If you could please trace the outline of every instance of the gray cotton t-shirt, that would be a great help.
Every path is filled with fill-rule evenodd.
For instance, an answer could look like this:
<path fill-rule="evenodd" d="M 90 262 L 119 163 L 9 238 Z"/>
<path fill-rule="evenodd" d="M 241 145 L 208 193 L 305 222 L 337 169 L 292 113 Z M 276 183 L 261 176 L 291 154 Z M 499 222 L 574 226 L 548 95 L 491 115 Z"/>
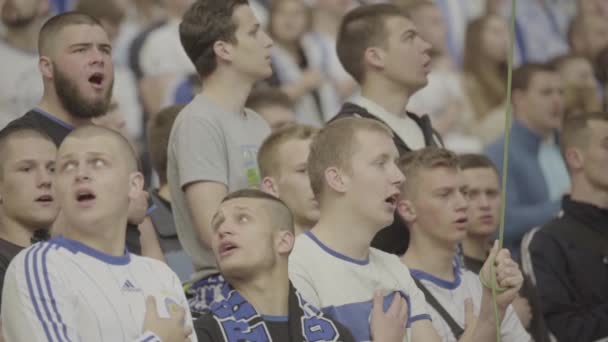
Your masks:
<path fill-rule="evenodd" d="M 246 108 L 245 114 L 227 112 L 202 95 L 197 95 L 179 114 L 173 125 L 169 141 L 167 175 L 171 193 L 174 219 L 179 239 L 186 253 L 192 258 L 195 268 L 194 281 L 218 272 L 216 263 L 211 250 L 201 244 L 192 220 L 183 190 L 185 185 L 201 181 L 211 181 L 225 184 L 230 192 L 245 188 L 258 187 L 260 182 L 257 160 L 257 153 L 263 141 L 270 133 L 270 128 L 261 116 Z"/>

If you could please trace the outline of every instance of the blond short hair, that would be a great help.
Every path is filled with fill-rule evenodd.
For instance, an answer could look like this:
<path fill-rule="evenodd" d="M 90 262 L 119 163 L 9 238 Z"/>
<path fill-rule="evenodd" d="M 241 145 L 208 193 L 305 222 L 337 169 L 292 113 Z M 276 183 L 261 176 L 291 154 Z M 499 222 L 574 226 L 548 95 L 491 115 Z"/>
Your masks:
<path fill-rule="evenodd" d="M 393 137 L 393 132 L 388 126 L 378 120 L 356 117 L 341 118 L 332 122 L 322 129 L 312 143 L 310 153 L 308 159 L 307 168 L 312 190 L 317 199 L 319 200 L 325 185 L 325 171 L 331 167 L 337 167 L 343 170 L 350 172 L 352 167 L 351 163 L 352 157 L 358 146 L 357 133 L 364 131 L 384 134 L 392 139 Z"/>
<path fill-rule="evenodd" d="M 311 140 L 319 133 L 320 129 L 312 126 L 300 124 L 291 124 L 273 133 L 265 139 L 258 153 L 258 164 L 262 178 L 267 177 L 277 177 L 281 172 L 281 163 L 279 159 L 279 150 L 287 142 L 295 140 Z"/>
<path fill-rule="evenodd" d="M 405 154 L 400 159 L 398 163 L 398 167 L 405 176 L 406 180 L 403 184 L 403 188 L 411 191 L 412 185 L 416 183 L 416 177 L 420 171 L 431 170 L 438 168 L 444 168 L 457 170 L 460 169 L 460 160 L 457 154 L 444 148 L 432 147 L 425 147 L 425 148 Z"/>

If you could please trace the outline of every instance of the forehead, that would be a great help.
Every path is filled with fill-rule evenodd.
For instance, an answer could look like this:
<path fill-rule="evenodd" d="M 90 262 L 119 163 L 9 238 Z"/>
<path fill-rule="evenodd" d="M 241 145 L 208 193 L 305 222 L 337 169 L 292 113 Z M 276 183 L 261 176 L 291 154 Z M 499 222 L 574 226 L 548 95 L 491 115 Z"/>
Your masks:
<path fill-rule="evenodd" d="M 2 157 L 8 160 L 21 159 L 55 160 L 54 159 L 56 155 L 57 149 L 54 143 L 42 137 L 32 134 L 28 134 L 20 136 L 12 136 L 4 145 Z"/>
<path fill-rule="evenodd" d="M 608 137 L 608 121 L 600 120 L 591 120 L 587 123 L 593 133 L 593 135 L 602 140 L 607 137 Z"/>
<path fill-rule="evenodd" d="M 235 198 L 224 202 L 220 204 L 218 211 L 221 211 L 224 215 L 228 215 L 236 213 L 245 211 L 249 213 L 255 217 L 266 217 L 266 210 L 264 210 L 263 203 L 264 200 L 260 199 L 246 198 Z"/>
<path fill-rule="evenodd" d="M 416 28 L 413 22 L 409 19 L 403 16 L 398 15 L 394 15 L 389 17 L 384 21 L 386 30 L 389 35 L 393 35 L 397 34 L 399 35 L 409 30 L 415 30 Z"/>
<path fill-rule="evenodd" d="M 374 158 L 386 153 L 391 158 L 397 158 L 399 154 L 392 138 L 386 133 L 367 130 L 359 130 L 355 135 L 355 150 L 354 157 Z"/>
<path fill-rule="evenodd" d="M 120 145 L 113 139 L 108 136 L 100 135 L 95 135 L 88 137 L 75 137 L 73 136 L 67 137 L 61 145 L 58 152 L 58 159 L 62 158 L 68 155 L 75 155 L 91 153 L 104 154 L 112 158 L 118 158 L 121 154 Z"/>
<path fill-rule="evenodd" d="M 259 23 L 249 5 L 238 5 L 233 13 L 233 18 L 236 24 L 238 30 L 248 30 L 252 26 Z"/>
<path fill-rule="evenodd" d="M 416 181 L 423 185 L 426 188 L 430 190 L 446 187 L 452 187 L 464 185 L 465 181 L 462 171 L 458 168 L 438 167 L 432 168 L 421 168 L 416 171 Z"/>
<path fill-rule="evenodd" d="M 310 151 L 310 145 L 312 141 L 311 139 L 291 139 L 282 144 L 279 149 L 280 164 L 297 164 L 301 163 L 306 162 Z"/>
<path fill-rule="evenodd" d="M 97 25 L 79 24 L 70 25 L 63 28 L 59 31 L 55 40 L 55 44 L 60 45 L 63 47 L 67 47 L 76 44 L 110 44 L 107 34 L 103 28 Z"/>
<path fill-rule="evenodd" d="M 533 74 L 530 80 L 530 88 L 540 87 L 555 86 L 561 86 L 561 76 L 557 72 L 547 71 L 538 71 Z"/>
<path fill-rule="evenodd" d="M 467 182 L 467 185 L 471 187 L 486 187 L 490 186 L 498 189 L 499 185 L 498 176 L 495 171 L 489 168 L 473 168 L 464 170 L 462 172 Z"/>

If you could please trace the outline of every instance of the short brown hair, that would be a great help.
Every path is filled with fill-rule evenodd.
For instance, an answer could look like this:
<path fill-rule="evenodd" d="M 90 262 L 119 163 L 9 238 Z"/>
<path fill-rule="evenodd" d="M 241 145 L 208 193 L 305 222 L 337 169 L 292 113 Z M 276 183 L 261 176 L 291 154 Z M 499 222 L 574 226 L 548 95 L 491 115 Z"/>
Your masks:
<path fill-rule="evenodd" d="M 469 153 L 471 154 L 463 154 L 459 156 L 459 165 L 462 170 L 484 168 L 488 168 L 494 170 L 498 175 L 498 170 L 495 164 L 485 155 L 479 154 Z"/>
<path fill-rule="evenodd" d="M 553 66 L 549 64 L 537 63 L 526 63 L 514 70 L 512 78 L 512 90 L 516 90 L 525 91 L 527 90 L 534 76 L 538 73 L 544 72 L 553 73 L 558 72 Z"/>
<path fill-rule="evenodd" d="M 48 55 L 50 47 L 55 46 L 54 42 L 61 30 L 68 26 L 79 25 L 86 25 L 103 27 L 97 19 L 89 15 L 77 12 L 66 12 L 52 17 L 45 22 L 40 31 L 38 39 L 38 47 L 39 55 Z"/>
<path fill-rule="evenodd" d="M 258 153 L 258 163 L 260 170 L 261 177 L 274 177 L 281 173 L 281 166 L 278 155 L 280 149 L 286 142 L 294 140 L 304 140 L 313 139 L 318 133 L 321 130 L 312 126 L 300 124 L 292 124 L 281 129 L 273 133 L 265 139 Z"/>
<path fill-rule="evenodd" d="M 257 88 L 252 91 L 247 99 L 245 106 L 254 110 L 257 111 L 261 108 L 269 106 L 277 106 L 293 109 L 293 103 L 289 97 L 285 92 L 278 88 L 274 87 L 265 87 L 263 88 Z"/>
<path fill-rule="evenodd" d="M 238 24 L 233 17 L 236 7 L 243 5 L 248 5 L 248 0 L 197 0 L 184 15 L 179 27 L 180 41 L 186 53 L 194 65 L 201 78 L 205 78 L 214 72 L 217 66 L 216 56 L 214 50 L 214 44 L 218 41 L 224 41 L 232 43 L 237 43 L 235 34 Z"/>
<path fill-rule="evenodd" d="M 411 13 L 417 10 L 421 7 L 430 6 L 436 7 L 436 4 L 431 0 L 393 0 L 393 3 L 400 8 L 406 13 Z"/>
<path fill-rule="evenodd" d="M 269 216 L 271 218 L 280 220 L 277 225 L 280 230 L 286 230 L 294 233 L 294 220 L 290 210 L 284 202 L 277 197 L 257 189 L 243 189 L 230 193 L 222 199 L 222 203 L 235 199 L 244 198 L 264 200 L 273 205 L 272 212 Z"/>
<path fill-rule="evenodd" d="M 459 157 L 453 152 L 444 148 L 432 147 L 425 147 L 425 148 L 407 153 L 400 158 L 398 164 L 399 168 L 405 176 L 406 179 L 402 187 L 410 189 L 416 182 L 415 177 L 420 171 L 436 169 L 437 168 L 460 169 L 460 164 Z"/>
<path fill-rule="evenodd" d="M 320 201 L 325 182 L 325 172 L 328 168 L 333 166 L 338 167 L 347 171 L 351 171 L 351 159 L 359 144 L 357 133 L 363 131 L 375 132 L 385 134 L 392 139 L 393 133 L 391 129 L 383 123 L 377 120 L 357 117 L 348 117 L 336 120 L 325 126 L 313 140 L 308 160 L 307 168 L 312 190 L 318 201 Z"/>
<path fill-rule="evenodd" d="M 17 124 L 13 125 L 9 125 L 0 130 L 0 181 L 3 177 L 4 171 L 4 163 L 6 159 L 5 149 L 9 142 L 13 139 L 21 137 L 32 136 L 39 137 L 55 145 L 53 141 L 47 134 L 47 133 L 36 127 Z"/>
<path fill-rule="evenodd" d="M 167 165 L 167 154 L 169 138 L 173 124 L 180 111 L 185 107 L 182 105 L 175 105 L 163 109 L 151 117 L 148 122 L 146 135 L 148 150 L 150 157 L 151 163 L 159 178 L 160 185 L 163 185 L 167 183 L 167 175 L 166 171 Z"/>
<path fill-rule="evenodd" d="M 389 4 L 374 4 L 372 5 L 365 5 L 358 7 L 346 14 L 341 23 L 337 38 L 336 48 L 339 59 L 344 68 L 357 82 L 361 83 L 365 76 L 364 57 L 366 49 L 374 45 L 385 45 L 387 35 L 385 22 L 387 18 L 398 16 L 408 18 L 408 15 L 395 5 Z"/>
<path fill-rule="evenodd" d="M 566 118 L 563 124 L 560 139 L 561 151 L 565 158 L 565 152 L 568 148 L 586 146 L 589 140 L 589 134 L 588 130 L 590 125 L 590 121 L 598 120 L 608 122 L 608 113 L 604 112 L 594 112 L 571 116 Z"/>

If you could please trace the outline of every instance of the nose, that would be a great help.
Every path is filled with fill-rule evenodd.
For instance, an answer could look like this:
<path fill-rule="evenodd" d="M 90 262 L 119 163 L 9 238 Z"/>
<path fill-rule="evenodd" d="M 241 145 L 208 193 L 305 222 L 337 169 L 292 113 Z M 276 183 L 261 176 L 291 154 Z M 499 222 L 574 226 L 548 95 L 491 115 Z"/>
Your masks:
<path fill-rule="evenodd" d="M 261 33 L 265 42 L 265 48 L 267 48 L 269 49 L 273 47 L 273 41 L 271 37 L 265 32 L 267 31 L 262 31 Z"/>
<path fill-rule="evenodd" d="M 39 188 L 47 188 L 47 189 L 51 187 L 52 177 L 52 173 L 47 169 L 43 167 L 39 169 L 37 176 L 37 184 Z"/>
<path fill-rule="evenodd" d="M 456 204 L 456 210 L 459 211 L 467 211 L 469 206 L 469 202 L 465 195 L 461 192 L 458 192 Z"/>
<path fill-rule="evenodd" d="M 102 67 L 105 63 L 104 54 L 99 48 L 93 48 L 92 50 L 91 48 L 90 59 L 90 63 L 93 64 L 100 64 Z"/>
<path fill-rule="evenodd" d="M 80 165 L 77 170 L 76 175 L 76 181 L 79 182 L 86 181 L 90 180 L 90 173 L 87 166 Z"/>
<path fill-rule="evenodd" d="M 420 36 L 419 38 L 421 42 L 421 48 L 423 53 L 428 54 L 430 51 L 432 47 L 432 45 L 428 42 L 422 38 Z"/>
<path fill-rule="evenodd" d="M 405 180 L 406 179 L 404 175 L 398 167 L 393 163 L 393 165 L 391 169 L 391 183 L 392 183 L 398 187 L 400 187 Z"/>

